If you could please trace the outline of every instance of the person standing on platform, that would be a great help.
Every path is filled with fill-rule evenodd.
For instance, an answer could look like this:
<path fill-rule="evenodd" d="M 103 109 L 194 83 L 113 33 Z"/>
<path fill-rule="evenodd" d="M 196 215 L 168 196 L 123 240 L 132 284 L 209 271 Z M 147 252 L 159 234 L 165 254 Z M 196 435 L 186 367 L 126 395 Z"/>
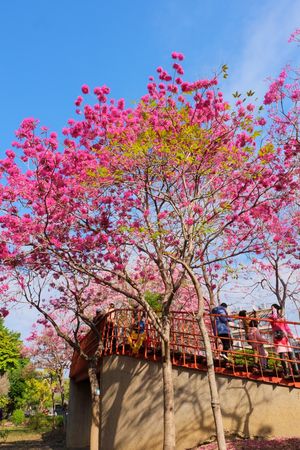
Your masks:
<path fill-rule="evenodd" d="M 288 376 L 291 375 L 299 375 L 299 371 L 298 366 L 296 362 L 291 363 L 291 364 L 286 361 L 286 359 L 295 360 L 295 356 L 292 348 L 289 341 L 289 338 L 294 338 L 293 334 L 288 324 L 283 316 L 282 311 L 282 307 L 274 303 L 271 308 L 272 310 L 270 318 L 272 319 L 271 324 L 273 335 L 273 340 L 276 351 L 280 357 L 284 375 Z M 292 369 L 292 372 L 289 370 Z"/>
<path fill-rule="evenodd" d="M 218 306 L 213 308 L 211 312 L 212 316 L 212 322 L 214 334 L 221 341 L 222 345 L 222 353 L 220 354 L 224 359 L 229 360 L 228 353 L 232 347 L 232 342 L 230 328 L 229 323 L 232 320 L 228 317 L 227 308 L 227 303 L 222 303 Z"/>

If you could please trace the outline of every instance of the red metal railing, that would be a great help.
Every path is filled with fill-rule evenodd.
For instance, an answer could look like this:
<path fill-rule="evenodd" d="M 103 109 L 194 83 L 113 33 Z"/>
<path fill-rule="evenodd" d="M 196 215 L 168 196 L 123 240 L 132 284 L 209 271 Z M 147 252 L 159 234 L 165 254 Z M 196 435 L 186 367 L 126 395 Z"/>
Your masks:
<path fill-rule="evenodd" d="M 258 350 L 259 341 L 246 339 L 242 319 L 236 316 L 229 316 L 232 320 L 231 327 L 231 347 L 227 351 L 222 348 L 220 340 L 213 332 L 212 322 L 215 316 L 206 313 L 205 320 L 209 335 L 214 359 L 215 372 L 221 374 L 300 388 L 300 377 L 297 373 L 300 368 L 300 343 L 299 338 L 300 322 L 287 322 L 292 330 L 295 338 L 290 344 L 290 354 L 281 359 L 277 353 L 273 341 L 273 336 L 270 318 L 256 318 L 260 332 L 267 342 L 263 344 L 268 353 L 267 357 L 263 356 Z M 151 322 L 142 310 L 120 309 L 96 318 L 96 323 L 103 346 L 102 356 L 113 355 L 130 355 L 159 362 L 162 355 L 161 338 Z M 173 312 L 170 317 L 171 327 L 170 340 L 171 356 L 173 365 L 181 366 L 203 371 L 207 370 L 206 363 L 206 354 L 202 336 L 196 318 L 192 313 L 184 312 Z M 86 370 L 85 363 L 74 354 L 71 370 L 71 377 L 82 379 Z M 83 343 L 87 354 L 92 355 L 97 347 L 99 340 L 91 331 L 85 338 Z M 284 374 L 284 368 L 289 371 L 289 375 Z M 269 367 L 264 367 L 265 361 Z"/>

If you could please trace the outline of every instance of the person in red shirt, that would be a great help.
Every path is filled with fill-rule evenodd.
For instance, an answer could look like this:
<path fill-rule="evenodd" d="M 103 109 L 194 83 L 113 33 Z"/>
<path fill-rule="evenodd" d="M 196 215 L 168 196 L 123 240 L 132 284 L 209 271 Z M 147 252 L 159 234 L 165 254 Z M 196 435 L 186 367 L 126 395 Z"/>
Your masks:
<path fill-rule="evenodd" d="M 275 347 L 276 351 L 280 357 L 282 366 L 283 367 L 284 375 L 299 375 L 299 370 L 296 362 L 291 363 L 292 370 L 291 374 L 289 372 L 290 366 L 285 359 L 295 360 L 294 353 L 289 341 L 289 338 L 294 338 L 293 334 L 288 324 L 284 318 L 282 312 L 282 307 L 276 304 L 272 304 L 271 320 L 272 318 L 271 324 L 273 335 L 273 340 Z"/>

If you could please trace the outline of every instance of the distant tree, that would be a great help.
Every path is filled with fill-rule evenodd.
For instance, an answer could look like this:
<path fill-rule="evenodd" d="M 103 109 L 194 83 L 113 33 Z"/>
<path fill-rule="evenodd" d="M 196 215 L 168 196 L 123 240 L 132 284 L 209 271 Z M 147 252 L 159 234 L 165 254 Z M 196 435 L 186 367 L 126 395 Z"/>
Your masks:
<path fill-rule="evenodd" d="M 95 320 L 96 312 L 100 307 L 103 314 L 110 301 L 122 302 L 122 295 L 96 283 L 93 277 L 64 265 L 60 257 L 54 254 L 51 268 L 44 264 L 41 272 L 41 267 L 36 268 L 35 264 L 25 267 L 14 267 L 10 273 L 12 284 L 21 286 L 20 301 L 26 301 L 31 306 L 37 309 L 43 318 L 38 320 L 38 325 L 46 328 L 51 336 L 54 329 L 56 334 L 54 343 L 58 342 L 58 352 L 55 356 L 53 348 L 48 347 L 40 340 L 41 356 L 38 351 L 32 350 L 33 362 L 39 365 L 44 365 L 46 359 L 57 358 L 55 375 L 52 371 L 46 372 L 49 392 L 52 388 L 52 404 L 54 400 L 54 391 L 57 387 L 56 380 L 60 385 L 59 389 L 62 397 L 65 395 L 62 375 L 57 378 L 59 371 L 70 363 L 71 353 L 76 350 L 80 357 L 87 361 L 89 378 L 91 387 L 92 407 L 91 448 L 96 448 L 98 440 L 95 436 L 99 430 L 99 381 L 96 370 L 103 346 L 101 338 L 101 330 Z M 93 332 L 97 343 L 95 354 L 86 353 L 83 337 L 89 331 Z M 58 362 L 66 348 L 65 358 Z"/>
<path fill-rule="evenodd" d="M 293 217 L 289 216 L 282 218 L 278 218 L 271 228 L 265 231 L 264 236 L 264 245 L 258 254 L 253 257 L 250 264 L 245 266 L 243 272 L 248 285 L 248 293 L 255 295 L 260 292 L 272 301 L 278 303 L 284 310 L 289 303 L 293 303 L 299 311 L 300 305 L 300 277 L 299 238 L 298 240 L 299 231 L 295 226 Z"/>
<path fill-rule="evenodd" d="M 60 397 L 61 405 L 63 405 L 65 401 L 65 377 L 70 366 L 73 351 L 69 344 L 63 339 L 58 336 L 50 323 L 46 322 L 39 326 L 35 324 L 28 339 L 29 345 L 26 349 L 26 354 L 37 369 L 42 369 L 44 378 L 48 381 L 49 387 L 51 391 L 53 409 L 54 409 L 55 397 L 56 392 Z"/>
<path fill-rule="evenodd" d="M 11 331 L 6 328 L 2 319 L 0 319 L 0 374 L 7 372 L 12 369 L 18 367 L 20 363 L 22 343 L 20 339 L 20 334 Z"/>
<path fill-rule="evenodd" d="M 10 386 L 8 394 L 8 400 L 7 411 L 11 412 L 16 409 L 25 407 L 25 403 L 24 398 L 26 387 L 26 382 L 27 380 L 35 377 L 35 372 L 29 362 L 28 358 L 22 358 L 18 367 L 10 370 L 8 374 Z"/>
<path fill-rule="evenodd" d="M 25 382 L 25 388 L 23 398 L 24 403 L 27 408 L 31 407 L 36 409 L 42 413 L 51 403 L 51 390 L 49 389 L 49 385 L 47 379 L 45 379 L 43 372 L 36 372 L 34 377 L 28 378 Z"/>

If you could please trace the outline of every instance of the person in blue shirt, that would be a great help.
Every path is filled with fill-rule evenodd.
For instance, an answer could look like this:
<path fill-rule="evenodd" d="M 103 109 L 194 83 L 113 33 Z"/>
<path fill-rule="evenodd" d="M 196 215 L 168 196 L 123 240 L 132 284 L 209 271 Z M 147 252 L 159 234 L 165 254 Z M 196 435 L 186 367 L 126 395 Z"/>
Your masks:
<path fill-rule="evenodd" d="M 218 306 L 213 308 L 211 312 L 213 315 L 212 319 L 213 329 L 214 335 L 219 338 L 222 344 L 223 352 L 225 353 L 221 353 L 221 356 L 226 359 L 229 359 L 227 355 L 232 346 L 231 334 L 230 329 L 229 322 L 232 320 L 228 317 L 227 308 L 227 303 L 222 303 Z"/>

